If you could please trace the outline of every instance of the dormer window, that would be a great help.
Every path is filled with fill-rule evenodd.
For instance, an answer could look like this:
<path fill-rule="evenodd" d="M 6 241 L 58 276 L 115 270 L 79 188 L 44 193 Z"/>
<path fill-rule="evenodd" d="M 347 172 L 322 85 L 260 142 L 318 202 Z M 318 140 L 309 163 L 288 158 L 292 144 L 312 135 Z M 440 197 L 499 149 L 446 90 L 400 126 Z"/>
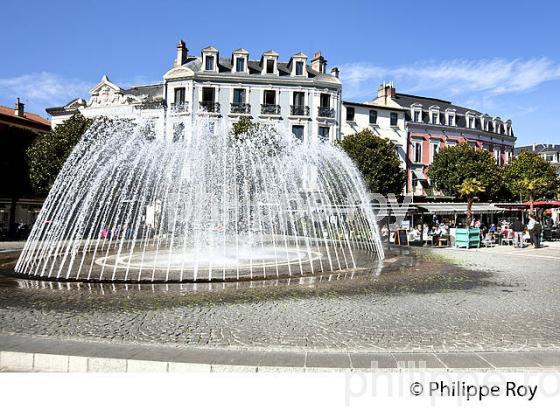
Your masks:
<path fill-rule="evenodd" d="M 475 118 L 474 114 L 470 111 L 468 111 L 465 113 L 466 121 L 466 127 L 472 129 L 476 128 L 475 127 Z"/>
<path fill-rule="evenodd" d="M 468 120 L 468 127 L 472 129 L 476 128 L 475 127 L 475 118 L 473 117 L 469 117 Z"/>
<path fill-rule="evenodd" d="M 299 76 L 303 75 L 303 69 L 304 63 L 301 61 L 297 61 L 295 65 L 295 73 L 298 77 Z"/>
<path fill-rule="evenodd" d="M 237 72 L 245 72 L 245 58 L 243 57 L 237 57 L 235 60 L 236 73 Z"/>
<path fill-rule="evenodd" d="M 452 109 L 447 109 L 446 112 L 446 122 L 448 126 L 456 126 L 455 111 Z"/>
<path fill-rule="evenodd" d="M 248 73 L 248 59 L 249 55 L 248 51 L 242 48 L 240 48 L 233 51 L 232 55 L 231 66 L 231 72 L 236 73 Z"/>
<path fill-rule="evenodd" d="M 208 71 L 213 71 L 214 69 L 215 63 L 214 56 L 208 55 L 205 58 L 205 70 Z"/>
<path fill-rule="evenodd" d="M 266 62 L 266 73 L 268 74 L 272 74 L 274 73 L 275 61 L 276 60 L 271 59 L 267 59 Z"/>
<path fill-rule="evenodd" d="M 439 113 L 433 112 L 432 112 L 431 116 L 431 120 L 432 124 L 439 124 Z"/>
<path fill-rule="evenodd" d="M 431 124 L 438 125 L 440 124 L 440 108 L 437 106 L 432 106 L 429 108 L 430 116 L 430 120 Z"/>
<path fill-rule="evenodd" d="M 419 123 L 422 122 L 422 105 L 417 103 L 415 103 L 411 105 L 411 109 L 412 117 L 413 122 Z"/>
<path fill-rule="evenodd" d="M 211 46 L 202 49 L 202 66 L 205 71 L 212 71 L 217 72 L 218 58 L 218 50 Z"/>

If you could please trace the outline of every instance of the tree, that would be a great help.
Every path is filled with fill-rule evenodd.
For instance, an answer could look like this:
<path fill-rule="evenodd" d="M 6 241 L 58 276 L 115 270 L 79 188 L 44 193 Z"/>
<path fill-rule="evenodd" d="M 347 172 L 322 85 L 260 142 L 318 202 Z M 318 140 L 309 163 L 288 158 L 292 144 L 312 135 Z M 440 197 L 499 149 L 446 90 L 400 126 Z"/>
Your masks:
<path fill-rule="evenodd" d="M 391 193 L 400 194 L 403 190 L 406 180 L 406 173 L 401 164 L 396 152 L 396 147 L 390 140 L 375 136 L 371 130 L 366 129 L 355 134 L 346 136 L 339 144 L 341 148 L 345 151 L 354 162 L 361 173 L 368 189 L 374 193 L 379 193 L 385 195 Z"/>
<path fill-rule="evenodd" d="M 555 197 L 560 184 L 554 167 L 547 161 L 539 155 L 527 151 L 523 151 L 505 166 L 504 173 L 507 188 L 516 196 L 526 199 L 530 202 L 530 213 L 533 213 L 533 202 L 538 199 L 551 199 Z"/>
<path fill-rule="evenodd" d="M 37 193 L 46 195 L 49 191 L 65 161 L 77 143 L 93 121 L 77 113 L 53 130 L 40 136 L 27 151 L 31 185 Z"/>
<path fill-rule="evenodd" d="M 477 194 L 481 193 L 486 191 L 486 187 L 481 182 L 474 178 L 466 178 L 457 188 L 457 192 L 459 196 L 463 197 L 467 200 L 466 221 L 467 226 L 470 226 L 472 211 L 472 206 L 474 198 Z"/>
<path fill-rule="evenodd" d="M 448 194 L 452 194 L 457 197 L 464 197 L 467 201 L 467 224 L 470 224 L 472 204 L 476 195 L 483 194 L 487 198 L 494 198 L 501 190 L 501 172 L 495 160 L 489 152 L 473 147 L 465 143 L 445 148 L 435 155 L 433 162 L 428 171 L 431 183 L 441 190 Z"/>

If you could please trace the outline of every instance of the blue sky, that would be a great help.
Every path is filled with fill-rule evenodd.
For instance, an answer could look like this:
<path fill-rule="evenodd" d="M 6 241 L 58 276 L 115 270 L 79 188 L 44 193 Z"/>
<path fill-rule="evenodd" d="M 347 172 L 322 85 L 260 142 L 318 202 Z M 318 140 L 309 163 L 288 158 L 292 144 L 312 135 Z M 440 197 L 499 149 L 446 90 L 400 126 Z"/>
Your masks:
<path fill-rule="evenodd" d="M 12 106 L 17 95 L 26 103 L 28 110 L 43 114 L 46 107 L 62 104 L 78 96 L 87 97 L 87 91 L 107 73 L 112 81 L 122 86 L 159 81 L 174 60 L 176 44 L 181 37 L 194 55 L 210 43 L 226 55 L 236 48 L 244 47 L 257 59 L 264 50 L 274 49 L 286 60 L 295 52 L 302 51 L 309 55 L 320 49 L 331 67 L 335 65 L 341 68 L 344 98 L 361 102 L 371 99 L 381 81 L 394 81 L 398 91 L 446 99 L 495 115 L 512 119 L 519 145 L 535 142 L 560 143 L 560 28 L 558 22 L 560 5 L 553 1 L 512 2 L 471 0 L 467 2 L 432 1 L 331 1 L 309 2 L 285 0 L 281 1 L 211 1 L 199 2 L 177 1 L 29 1 L 22 2 L 3 2 L 2 9 L 3 19 L 0 30 L 3 41 L 0 69 L 0 104 Z"/>

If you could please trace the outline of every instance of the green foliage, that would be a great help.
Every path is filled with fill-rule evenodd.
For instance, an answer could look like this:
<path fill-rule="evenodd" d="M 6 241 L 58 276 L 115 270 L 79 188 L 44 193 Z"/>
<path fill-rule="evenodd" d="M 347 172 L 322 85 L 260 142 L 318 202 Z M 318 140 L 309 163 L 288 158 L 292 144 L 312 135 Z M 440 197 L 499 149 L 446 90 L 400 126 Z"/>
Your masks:
<path fill-rule="evenodd" d="M 518 199 L 520 195 L 525 200 L 533 201 L 539 199 L 551 199 L 556 196 L 560 187 L 560 182 L 554 168 L 550 163 L 540 156 L 534 153 L 523 151 L 504 167 L 504 178 L 507 187 Z"/>
<path fill-rule="evenodd" d="M 476 194 L 480 193 L 487 199 L 496 197 L 501 189 L 501 183 L 502 179 L 500 169 L 492 155 L 488 152 L 471 146 L 465 143 L 456 146 L 446 147 L 434 156 L 433 162 L 430 166 L 428 172 L 431 183 L 441 190 L 445 193 L 454 195 L 458 197 L 464 196 L 463 188 L 475 181 L 479 187 L 483 187 L 485 190 L 479 190 Z M 469 183 L 463 185 L 464 181 L 469 179 Z"/>
<path fill-rule="evenodd" d="M 79 113 L 77 113 L 53 130 L 40 136 L 27 151 L 31 185 L 37 193 L 46 195 L 54 182 L 66 159 L 82 136 L 92 123 L 92 120 L 85 117 Z"/>
<path fill-rule="evenodd" d="M 402 167 L 396 151 L 396 147 L 390 140 L 375 136 L 371 130 L 364 130 L 354 134 L 346 136 L 339 144 L 342 149 L 349 155 L 360 171 L 365 181 L 367 187 L 371 192 L 378 193 L 385 195 L 391 193 L 400 194 L 404 187 L 406 180 L 406 172 Z"/>
<path fill-rule="evenodd" d="M 238 122 L 234 123 L 231 130 L 233 136 L 240 139 L 244 135 L 249 135 L 258 129 L 258 124 L 252 123 L 250 119 L 246 117 L 241 117 Z"/>

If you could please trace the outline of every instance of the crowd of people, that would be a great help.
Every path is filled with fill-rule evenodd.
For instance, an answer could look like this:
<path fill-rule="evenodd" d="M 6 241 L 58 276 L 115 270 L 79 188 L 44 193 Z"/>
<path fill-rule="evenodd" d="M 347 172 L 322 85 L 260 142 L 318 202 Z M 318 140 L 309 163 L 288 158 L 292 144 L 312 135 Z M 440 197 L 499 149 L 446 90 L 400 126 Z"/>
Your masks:
<path fill-rule="evenodd" d="M 526 224 L 519 218 L 501 220 L 498 224 L 485 224 L 476 218 L 473 218 L 470 227 L 480 229 L 481 243 L 486 246 L 503 245 L 512 245 L 518 248 L 522 248 L 526 246 L 532 246 L 536 248 L 542 247 L 543 235 L 544 229 L 542 221 L 535 215 L 529 215 Z M 408 237 L 409 243 L 421 245 L 430 244 L 436 246 L 447 246 L 452 244 L 451 238 L 452 234 L 451 230 L 457 227 L 466 227 L 461 223 L 457 224 L 452 220 L 440 222 L 434 218 L 433 224 L 423 223 L 415 226 L 408 230 Z M 381 230 L 382 240 L 394 242 L 394 232 L 390 231 L 386 223 Z M 560 227 L 557 227 L 558 232 L 560 233 Z"/>

